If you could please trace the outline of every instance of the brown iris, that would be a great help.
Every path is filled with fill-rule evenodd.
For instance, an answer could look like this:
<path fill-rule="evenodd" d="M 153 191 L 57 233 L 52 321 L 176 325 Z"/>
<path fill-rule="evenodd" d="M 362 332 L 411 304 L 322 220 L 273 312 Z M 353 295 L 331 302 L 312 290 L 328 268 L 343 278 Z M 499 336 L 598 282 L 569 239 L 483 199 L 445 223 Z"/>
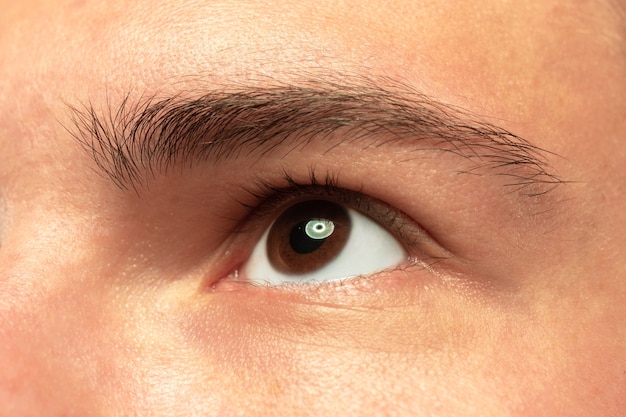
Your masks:
<path fill-rule="evenodd" d="M 332 202 L 323 200 L 313 200 L 297 203 L 286 210 L 274 223 L 269 233 L 267 241 L 267 252 L 270 263 L 279 271 L 286 274 L 300 274 L 312 272 L 323 267 L 341 253 L 350 235 L 351 225 L 349 216 L 345 208 Z"/>

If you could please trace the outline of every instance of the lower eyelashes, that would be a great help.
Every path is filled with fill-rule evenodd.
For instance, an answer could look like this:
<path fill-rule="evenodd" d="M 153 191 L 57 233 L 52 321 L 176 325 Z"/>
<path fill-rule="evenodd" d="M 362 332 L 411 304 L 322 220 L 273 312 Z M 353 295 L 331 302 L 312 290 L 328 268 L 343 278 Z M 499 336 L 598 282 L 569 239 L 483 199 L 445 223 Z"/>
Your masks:
<path fill-rule="evenodd" d="M 374 220 L 355 210 L 329 200 L 319 199 L 311 199 L 293 204 L 280 215 L 265 232 L 254 248 L 250 257 L 241 268 L 241 274 L 239 278 L 253 284 L 280 285 L 295 283 L 318 283 L 339 280 L 379 272 L 386 269 L 397 267 L 408 260 L 408 253 L 396 238 L 388 231 Z"/>

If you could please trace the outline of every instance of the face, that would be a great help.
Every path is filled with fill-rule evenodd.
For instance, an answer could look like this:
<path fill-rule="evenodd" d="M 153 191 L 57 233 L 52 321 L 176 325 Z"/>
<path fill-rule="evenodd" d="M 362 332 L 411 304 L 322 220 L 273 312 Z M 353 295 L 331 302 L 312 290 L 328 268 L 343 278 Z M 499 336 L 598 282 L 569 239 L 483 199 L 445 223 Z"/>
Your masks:
<path fill-rule="evenodd" d="M 626 28 L 619 5 L 607 2 L 501 1 L 462 2 L 190 1 L 174 2 L 75 1 L 5 2 L 0 20 L 0 364 L 0 405 L 10 415 L 313 415 L 618 416 L 626 410 L 626 121 Z"/>

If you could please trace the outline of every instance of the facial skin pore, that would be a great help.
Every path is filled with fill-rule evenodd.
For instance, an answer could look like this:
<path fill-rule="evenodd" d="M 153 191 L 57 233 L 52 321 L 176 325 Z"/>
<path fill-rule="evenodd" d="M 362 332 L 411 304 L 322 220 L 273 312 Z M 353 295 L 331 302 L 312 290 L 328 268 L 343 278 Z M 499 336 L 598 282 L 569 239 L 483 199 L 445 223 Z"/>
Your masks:
<path fill-rule="evenodd" d="M 70 1 L 4 2 L 0 24 L 0 412 L 12 416 L 182 415 L 579 416 L 622 416 L 626 411 L 626 121 L 626 24 L 619 3 L 581 1 L 457 2 L 426 1 L 284 2 L 241 1 L 115 2 Z M 286 207 L 314 197 L 356 209 L 383 225 L 408 253 L 407 263 L 339 282 L 277 286 L 251 285 L 242 272 L 258 240 Z"/>

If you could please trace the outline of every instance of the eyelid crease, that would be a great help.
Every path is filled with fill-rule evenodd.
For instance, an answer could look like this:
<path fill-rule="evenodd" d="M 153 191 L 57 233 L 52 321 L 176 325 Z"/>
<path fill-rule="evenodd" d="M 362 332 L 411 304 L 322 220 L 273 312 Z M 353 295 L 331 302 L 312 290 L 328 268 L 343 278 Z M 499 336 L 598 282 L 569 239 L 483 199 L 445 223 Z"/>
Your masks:
<path fill-rule="evenodd" d="M 346 193 L 354 193 L 344 189 L 339 186 L 339 179 L 338 175 L 327 171 L 322 181 L 319 180 L 315 167 L 310 167 L 308 179 L 306 183 L 296 181 L 287 171 L 283 169 L 282 177 L 283 185 L 277 185 L 259 177 L 253 182 L 254 186 L 243 187 L 244 192 L 254 200 L 251 204 L 242 200 L 237 200 L 246 210 L 250 214 L 255 211 L 258 213 L 259 207 L 259 203 L 264 203 L 264 211 L 274 210 L 286 200 L 301 197 L 314 197 L 320 195 L 324 195 L 328 197 L 336 197 L 340 202 L 346 199 Z"/>
<path fill-rule="evenodd" d="M 109 109 L 102 114 L 91 103 L 80 108 L 70 106 L 73 128 L 67 129 L 84 148 L 98 166 L 117 186 L 136 190 L 157 174 L 166 173 L 174 164 L 217 163 L 222 160 L 254 155 L 260 158 L 280 148 L 292 149 L 315 140 L 330 140 L 331 133 L 341 130 L 346 141 L 365 142 L 365 147 L 397 145 L 414 149 L 437 149 L 471 159 L 477 163 L 477 169 L 486 168 L 490 173 L 511 177 L 510 185 L 520 189 L 539 184 L 539 190 L 533 189 L 528 195 L 541 194 L 564 182 L 550 171 L 546 158 L 549 152 L 504 129 L 483 121 L 476 116 L 417 92 L 407 85 L 387 79 L 383 80 L 386 86 L 365 77 L 341 77 L 337 76 L 303 81 L 297 85 L 274 82 L 266 86 L 233 86 L 229 89 L 208 91 L 196 98 L 187 98 L 182 95 L 159 99 L 155 96 L 133 101 L 129 92 L 116 110 L 109 102 Z"/>

